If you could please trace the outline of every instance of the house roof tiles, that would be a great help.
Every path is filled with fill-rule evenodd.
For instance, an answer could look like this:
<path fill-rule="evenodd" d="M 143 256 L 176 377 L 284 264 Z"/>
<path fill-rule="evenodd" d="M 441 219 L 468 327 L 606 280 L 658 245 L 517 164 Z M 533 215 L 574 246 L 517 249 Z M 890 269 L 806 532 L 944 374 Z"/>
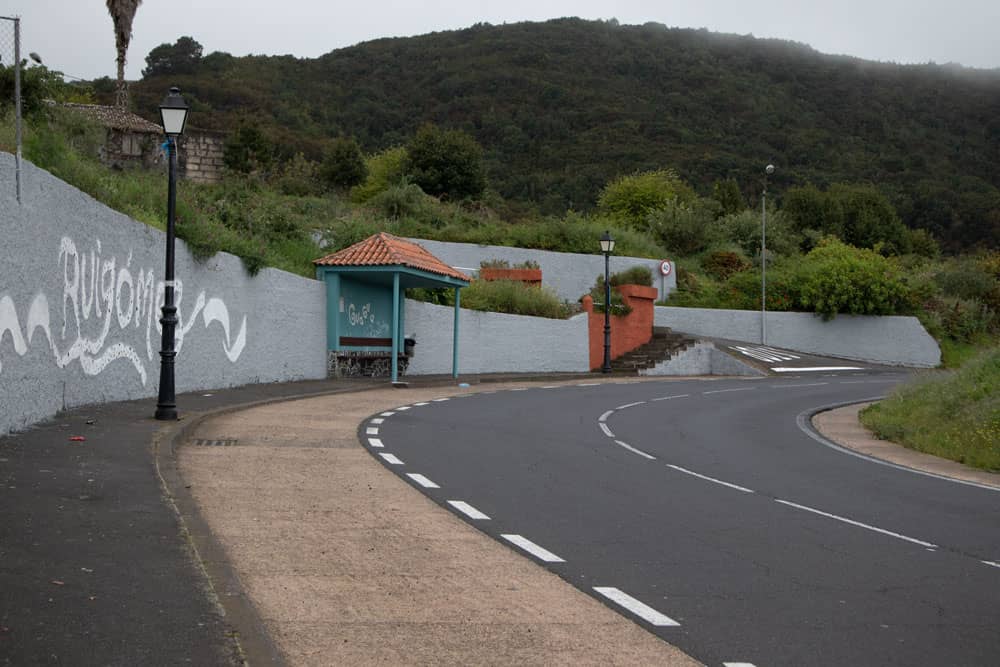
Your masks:
<path fill-rule="evenodd" d="M 314 261 L 317 266 L 391 266 L 400 265 L 469 282 L 471 278 L 444 263 L 418 244 L 397 237 L 385 232 L 381 232 L 347 248 Z"/>
<path fill-rule="evenodd" d="M 94 119 L 106 127 L 114 129 L 153 134 L 163 134 L 163 128 L 160 126 L 126 110 L 111 106 L 75 103 L 64 103 L 62 106 L 82 113 Z"/>

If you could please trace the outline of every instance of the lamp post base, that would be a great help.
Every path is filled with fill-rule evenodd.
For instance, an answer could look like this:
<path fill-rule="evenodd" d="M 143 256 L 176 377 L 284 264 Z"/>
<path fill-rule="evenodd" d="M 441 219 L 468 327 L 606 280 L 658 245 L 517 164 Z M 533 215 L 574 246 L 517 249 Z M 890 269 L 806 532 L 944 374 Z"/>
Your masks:
<path fill-rule="evenodd" d="M 162 406 L 158 405 L 154 416 L 156 420 L 165 421 L 176 421 L 178 417 L 176 406 Z"/>

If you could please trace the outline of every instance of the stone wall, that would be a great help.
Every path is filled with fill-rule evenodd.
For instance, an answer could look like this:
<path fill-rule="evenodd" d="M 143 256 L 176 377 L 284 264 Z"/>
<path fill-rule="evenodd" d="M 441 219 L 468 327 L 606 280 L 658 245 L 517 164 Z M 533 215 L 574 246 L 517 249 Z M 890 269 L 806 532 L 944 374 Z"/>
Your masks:
<path fill-rule="evenodd" d="M 893 316 L 878 317 L 841 315 L 827 322 L 810 313 L 768 312 L 766 321 L 767 345 L 790 350 L 880 364 L 919 367 L 934 367 L 940 363 L 940 348 L 915 317 Z M 695 335 L 751 342 L 761 342 L 761 312 L 754 311 L 666 307 L 656 306 L 654 326 L 669 327 L 676 331 Z"/>
<path fill-rule="evenodd" d="M 464 272 L 475 274 L 480 266 L 480 262 L 495 259 L 505 260 L 512 266 L 529 260 L 537 263 L 542 271 L 542 285 L 555 291 L 561 299 L 575 302 L 591 289 L 598 275 L 604 276 L 604 255 L 590 255 L 574 253 L 565 253 L 500 246 L 445 242 L 419 239 L 408 239 L 421 245 L 431 253 L 446 263 Z M 673 270 L 665 277 L 659 274 L 660 260 L 614 255 L 610 256 L 610 273 L 620 272 L 637 265 L 648 266 L 653 273 L 653 286 L 657 288 L 658 294 L 657 300 L 663 300 L 676 286 L 676 267 L 671 264 Z M 598 246 L 598 238 L 593 243 Z"/>
<path fill-rule="evenodd" d="M 202 130 L 191 130 L 181 137 L 178 158 L 180 173 L 184 179 L 196 182 L 211 183 L 222 181 L 224 164 L 223 158 L 225 133 L 213 132 Z"/>
<path fill-rule="evenodd" d="M 0 434 L 26 427 L 68 407 L 149 397 L 152 415 L 158 388 L 160 329 L 165 243 L 165 234 L 114 211 L 26 161 L 22 163 L 23 205 L 17 205 L 14 156 L 0 152 L 0 235 L 4 254 L 0 267 Z M 326 374 L 326 290 L 321 282 L 268 268 L 250 277 L 239 259 L 224 252 L 199 263 L 179 240 L 176 247 L 177 306 L 180 322 L 177 334 L 176 384 L 178 392 L 287 380 L 324 378 Z"/>
<path fill-rule="evenodd" d="M 459 334 L 459 374 L 534 372 L 586 372 L 588 368 L 588 345 L 587 314 L 579 314 L 567 320 L 563 320 L 464 310 L 460 311 Z M 416 344 L 406 375 L 447 374 L 452 373 L 453 308 L 406 299 L 404 319 L 407 337 L 415 339 Z"/>

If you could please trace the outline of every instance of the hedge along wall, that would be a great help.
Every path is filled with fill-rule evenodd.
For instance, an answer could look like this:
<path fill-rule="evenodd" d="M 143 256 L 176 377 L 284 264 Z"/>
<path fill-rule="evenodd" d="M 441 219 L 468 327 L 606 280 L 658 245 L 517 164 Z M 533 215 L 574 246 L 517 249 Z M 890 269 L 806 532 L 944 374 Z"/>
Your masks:
<path fill-rule="evenodd" d="M 444 262 L 465 272 L 478 271 L 481 262 L 496 259 L 506 260 L 512 266 L 528 260 L 538 263 L 542 270 L 542 285 L 553 289 L 562 300 L 575 302 L 591 289 L 599 275 L 603 276 L 605 268 L 603 255 L 589 255 L 476 244 L 445 242 L 420 239 L 408 239 L 419 244 Z M 670 276 L 660 276 L 660 260 L 613 255 L 610 258 L 610 273 L 622 272 L 636 265 L 646 266 L 653 272 L 653 285 L 658 291 L 657 300 L 663 300 L 676 286 L 676 268 L 672 262 Z M 595 238 L 594 243 L 597 248 L 599 239 Z"/>
<path fill-rule="evenodd" d="M 919 367 L 934 367 L 940 364 L 940 348 L 915 317 L 895 316 L 862 316 L 840 315 L 829 321 L 823 321 L 819 316 L 809 313 L 769 312 L 766 317 L 767 345 L 791 350 L 880 364 Z M 755 311 L 668 307 L 656 306 L 654 318 L 654 326 L 669 327 L 676 331 L 696 335 L 752 342 L 761 342 L 761 312 Z"/>
<path fill-rule="evenodd" d="M 586 314 L 579 314 L 567 320 L 550 319 L 461 309 L 459 324 L 459 374 L 531 372 L 588 372 L 588 323 Z M 447 374 L 452 373 L 453 308 L 406 299 L 404 317 L 405 335 L 416 340 L 415 354 L 410 360 L 406 375 Z"/>
<path fill-rule="evenodd" d="M 157 396 L 159 379 L 160 309 L 163 297 L 165 234 L 112 210 L 32 164 L 23 162 L 23 206 L 16 204 L 13 155 L 0 153 L 0 324 L 0 434 L 23 428 L 73 406 Z M 321 282 L 267 268 L 251 278 L 238 258 L 221 252 L 206 262 L 195 261 L 182 242 L 176 244 L 178 318 L 176 376 L 177 392 L 266 382 L 325 377 L 325 290 Z"/>

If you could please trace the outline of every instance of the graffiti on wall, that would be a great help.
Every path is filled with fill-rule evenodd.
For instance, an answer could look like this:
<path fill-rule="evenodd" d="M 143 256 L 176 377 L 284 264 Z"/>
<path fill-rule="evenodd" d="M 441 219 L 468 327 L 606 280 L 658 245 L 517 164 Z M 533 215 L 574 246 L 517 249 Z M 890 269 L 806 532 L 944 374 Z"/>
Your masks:
<path fill-rule="evenodd" d="M 63 279 L 62 293 L 56 297 L 61 303 L 62 326 L 53 332 L 49 294 L 37 292 L 28 307 L 23 329 L 13 298 L 8 294 L 0 295 L 0 346 L 8 334 L 13 341 L 14 352 L 23 357 L 34 343 L 39 345 L 43 334 L 58 368 L 65 368 L 77 360 L 85 375 L 98 375 L 114 361 L 123 360 L 133 367 L 143 385 L 148 381 L 146 364 L 154 360 L 154 342 L 158 349 L 162 328 L 158 318 L 164 297 L 164 282 L 156 280 L 153 268 L 132 266 L 132 252 L 120 264 L 118 256 L 104 257 L 99 239 L 88 251 L 81 252 L 72 238 L 62 237 L 58 257 Z M 247 317 L 243 316 L 238 333 L 232 337 L 230 314 L 223 299 L 207 298 L 205 290 L 199 293 L 190 309 L 185 313 L 182 281 L 176 279 L 175 284 L 178 324 L 175 335 L 175 349 L 180 352 L 185 338 L 201 318 L 205 328 L 218 322 L 223 334 L 222 348 L 228 359 L 235 364 L 246 345 Z M 144 338 L 145 350 L 138 350 L 130 341 L 136 340 L 136 334 Z M 0 374 L 3 369 L 2 347 L 0 347 Z"/>

